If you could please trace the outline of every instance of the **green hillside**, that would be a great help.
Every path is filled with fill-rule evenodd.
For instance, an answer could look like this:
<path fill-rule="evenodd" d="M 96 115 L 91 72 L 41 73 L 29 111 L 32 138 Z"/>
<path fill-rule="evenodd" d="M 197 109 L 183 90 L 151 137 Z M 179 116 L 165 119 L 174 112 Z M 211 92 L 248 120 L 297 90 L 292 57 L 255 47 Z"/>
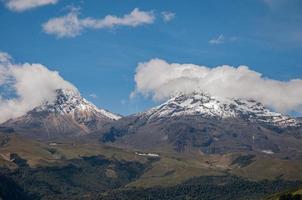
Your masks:
<path fill-rule="evenodd" d="M 302 163 L 296 160 L 284 160 L 264 155 L 236 153 L 221 155 L 216 154 L 210 155 L 192 153 L 191 155 L 158 152 L 159 156 L 148 156 L 148 152 L 138 152 L 110 147 L 84 140 L 60 141 L 44 142 L 26 139 L 17 135 L 1 135 L 0 140 L 0 197 L 11 200 L 18 199 L 132 199 L 198 199 L 202 198 L 209 199 L 258 199 L 282 190 L 293 188 L 302 184 L 302 178 L 299 173 L 302 169 Z"/>

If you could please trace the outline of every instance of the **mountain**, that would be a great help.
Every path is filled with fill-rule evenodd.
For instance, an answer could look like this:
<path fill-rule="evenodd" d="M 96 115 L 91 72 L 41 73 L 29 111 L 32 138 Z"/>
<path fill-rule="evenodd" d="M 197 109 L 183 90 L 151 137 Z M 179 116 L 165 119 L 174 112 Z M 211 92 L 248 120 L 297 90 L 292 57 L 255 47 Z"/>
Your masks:
<path fill-rule="evenodd" d="M 263 106 L 261 103 L 254 100 L 238 99 L 232 99 L 215 97 L 205 94 L 194 93 L 189 95 L 182 95 L 175 97 L 171 99 L 159 106 L 150 110 L 143 114 L 150 120 L 163 118 L 185 116 L 199 115 L 210 118 L 222 119 L 231 118 L 239 118 L 247 120 L 251 122 L 258 122 L 270 125 L 281 128 L 296 126 L 299 126 L 299 121 L 294 118 L 280 114 L 280 113 L 273 112 Z"/>
<path fill-rule="evenodd" d="M 102 109 L 99 109 L 94 105 L 81 96 L 78 92 L 60 89 L 56 91 L 56 99 L 52 102 L 45 102 L 39 106 L 28 112 L 24 115 L 15 119 L 11 119 L 1 125 L 2 129 L 6 129 L 8 130 L 13 129 L 15 132 L 42 139 L 49 139 L 60 138 L 68 136 L 73 136 L 84 135 L 103 127 L 104 125 L 120 118 L 121 117 Z"/>
<path fill-rule="evenodd" d="M 205 94 L 194 93 L 189 95 L 180 95 L 148 111 L 122 118 L 107 111 L 99 109 L 80 96 L 80 94 L 72 91 L 58 90 L 56 100 L 52 102 L 46 102 L 24 115 L 0 125 L 0 199 L 129 199 L 133 200 L 142 199 L 259 199 L 283 190 L 299 187 L 302 182 L 302 162 L 301 123 L 295 118 L 273 112 L 256 101 L 239 99 L 223 99 Z"/>
<path fill-rule="evenodd" d="M 302 124 L 298 119 L 285 115 L 271 111 L 260 103 L 254 100 L 242 99 L 236 99 L 215 97 L 202 93 L 193 93 L 191 94 L 182 94 L 173 98 L 162 104 L 145 112 L 126 117 L 114 122 L 100 132 L 102 142 L 127 148 L 148 149 L 163 151 L 171 150 L 180 152 L 197 151 L 204 153 L 220 153 L 222 154 L 230 152 L 253 151 L 268 154 L 277 154 L 281 156 L 301 156 L 302 150 L 301 146 L 302 142 Z"/>

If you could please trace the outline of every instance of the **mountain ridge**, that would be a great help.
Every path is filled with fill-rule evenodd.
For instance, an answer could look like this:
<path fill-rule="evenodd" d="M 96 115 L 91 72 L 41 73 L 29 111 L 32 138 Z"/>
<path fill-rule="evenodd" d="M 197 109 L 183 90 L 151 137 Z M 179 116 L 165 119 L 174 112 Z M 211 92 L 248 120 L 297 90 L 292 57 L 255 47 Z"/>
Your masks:
<path fill-rule="evenodd" d="M 180 152 L 195 151 L 200 151 L 203 153 L 217 153 L 221 154 L 229 152 L 246 151 L 254 151 L 266 154 L 278 154 L 282 156 L 290 155 L 294 157 L 301 156 L 302 151 L 301 146 L 302 130 L 301 122 L 292 117 L 271 111 L 258 102 L 253 100 L 237 99 L 227 99 L 221 100 L 202 93 L 193 93 L 188 95 L 182 94 L 171 99 L 156 107 L 149 110 L 126 117 L 111 123 L 103 130 L 98 133 L 101 141 L 111 145 L 114 145 L 125 148 L 134 148 L 146 150 L 151 150 L 166 151 L 167 149 Z M 288 150 L 288 145 L 292 148 Z"/>
<path fill-rule="evenodd" d="M 283 115 L 279 113 L 271 111 L 259 102 L 251 99 L 220 98 L 220 97 L 211 96 L 208 94 L 195 92 L 190 94 L 181 94 L 177 96 L 172 98 L 160 105 L 145 112 L 139 113 L 137 115 L 143 114 L 148 115 L 151 120 L 153 118 L 170 117 L 188 115 L 202 115 L 206 117 L 229 118 L 244 117 L 251 121 L 256 120 L 266 123 L 271 123 L 279 127 L 297 126 L 301 126 L 301 122 L 294 118 L 287 115 Z"/>

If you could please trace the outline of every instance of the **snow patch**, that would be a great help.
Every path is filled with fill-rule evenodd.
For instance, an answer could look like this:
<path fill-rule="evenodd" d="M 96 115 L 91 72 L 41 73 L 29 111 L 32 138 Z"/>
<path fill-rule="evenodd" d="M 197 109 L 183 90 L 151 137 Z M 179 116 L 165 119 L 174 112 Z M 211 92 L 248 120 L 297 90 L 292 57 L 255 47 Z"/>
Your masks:
<path fill-rule="evenodd" d="M 159 154 L 151 153 L 143 153 L 135 152 L 135 154 L 141 156 L 154 157 L 160 157 Z"/>
<path fill-rule="evenodd" d="M 267 154 L 274 154 L 274 152 L 270 150 L 263 150 L 260 152 Z"/>

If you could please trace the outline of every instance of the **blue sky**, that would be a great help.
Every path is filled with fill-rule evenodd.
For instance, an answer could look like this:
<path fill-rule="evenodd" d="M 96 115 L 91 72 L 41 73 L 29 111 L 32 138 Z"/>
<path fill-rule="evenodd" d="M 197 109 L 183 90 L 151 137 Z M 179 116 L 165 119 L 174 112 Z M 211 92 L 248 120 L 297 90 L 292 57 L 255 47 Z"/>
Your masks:
<path fill-rule="evenodd" d="M 38 7 L 21 12 L 11 11 L 1 1 L 0 10 L 0 50 L 9 53 L 18 62 L 42 63 L 50 69 L 58 71 L 62 77 L 75 85 L 86 98 L 101 107 L 123 115 L 141 111 L 158 103 L 142 97 L 129 100 L 129 95 L 135 89 L 134 75 L 138 63 L 148 61 L 153 58 L 160 58 L 169 62 L 182 63 L 191 63 L 213 67 L 220 65 L 227 64 L 232 66 L 245 65 L 269 78 L 285 81 L 291 79 L 302 78 L 302 1 L 296 0 L 236 0 L 232 1 L 220 0 L 187 1 L 183 0 L 154 0 L 150 1 L 142 0 L 115 0 L 107 1 L 99 0 L 79 1 L 59 0 L 56 4 Z M 70 12 L 71 7 L 80 9 L 79 17 L 84 18 L 88 17 L 98 19 L 110 15 L 122 16 L 129 13 L 135 8 L 144 11 L 153 12 L 156 20 L 151 24 L 145 24 L 137 27 L 117 26 L 113 28 L 93 29 L 85 29 L 75 37 L 69 37 L 59 38 L 43 31 L 42 24 L 55 17 L 63 16 Z M 170 22 L 164 22 L 160 13 L 164 11 L 174 13 L 175 17 Z M 98 98 L 93 98 L 89 94 L 95 94 Z"/>

